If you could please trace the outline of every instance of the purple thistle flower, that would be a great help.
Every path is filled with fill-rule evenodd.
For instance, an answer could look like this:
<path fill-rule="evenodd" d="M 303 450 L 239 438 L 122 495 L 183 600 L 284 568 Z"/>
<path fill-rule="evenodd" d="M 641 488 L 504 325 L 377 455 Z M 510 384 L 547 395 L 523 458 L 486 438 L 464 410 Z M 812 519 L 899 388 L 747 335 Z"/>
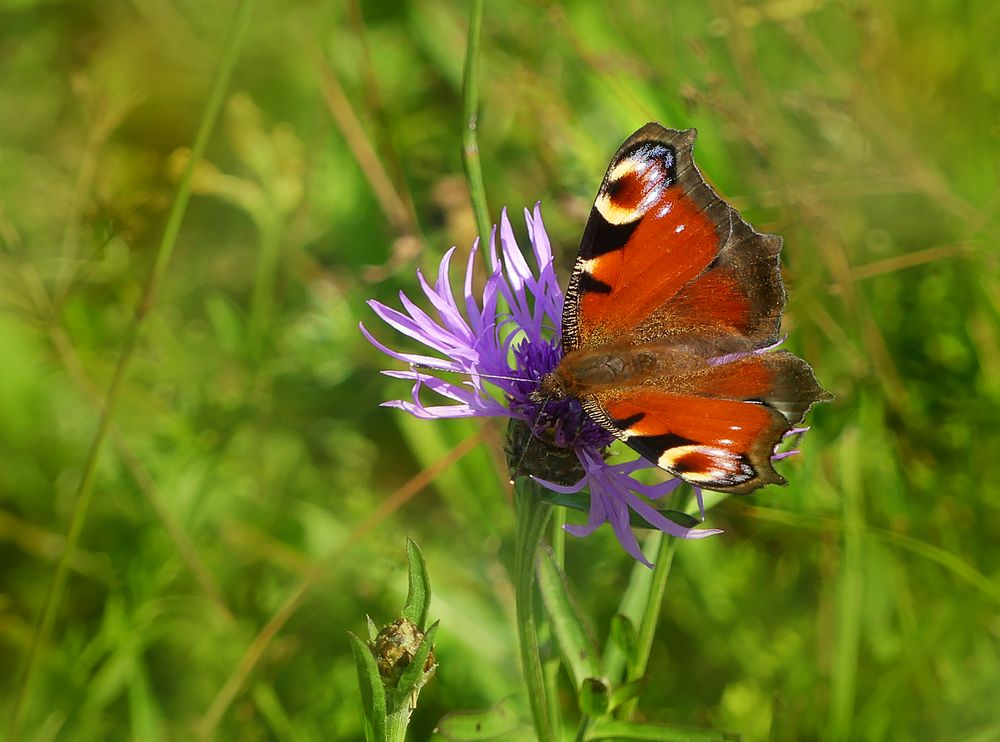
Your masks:
<path fill-rule="evenodd" d="M 722 532 L 716 529 L 692 529 L 671 521 L 649 503 L 672 492 L 683 480 L 675 479 L 648 486 L 632 476 L 641 469 L 660 469 L 641 457 L 626 463 L 610 464 L 604 454 L 614 438 L 587 416 L 576 399 L 540 402 L 536 394 L 542 377 L 556 368 L 563 353 L 560 345 L 563 294 L 554 270 L 551 246 L 541 217 L 540 204 L 531 212 L 524 210 L 535 265 L 531 267 L 518 247 L 505 209 L 499 226 L 500 252 L 496 248 L 496 228 L 491 236 L 488 257 L 491 272 L 479 298 L 473 291 L 473 276 L 480 242 L 474 244 L 466 264 L 462 296 L 456 297 L 449 278 L 455 247 L 444 254 L 433 286 L 417 271 L 420 286 L 437 316 L 426 313 L 400 291 L 401 312 L 372 299 L 369 304 L 382 321 L 431 349 L 436 355 L 398 352 L 378 342 L 362 324 L 363 335 L 382 352 L 404 363 L 460 374 L 455 381 L 444 380 L 423 369 L 381 372 L 387 376 L 409 380 L 413 384 L 409 400 L 394 400 L 383 403 L 424 419 L 483 416 L 512 418 L 521 422 L 547 444 L 573 451 L 583 475 L 575 484 L 565 485 L 534 476 L 534 480 L 555 493 L 568 494 L 590 490 L 590 506 L 586 525 L 565 527 L 572 535 L 587 536 L 607 521 L 627 553 L 648 566 L 630 524 L 632 512 L 668 535 L 693 540 Z M 420 396 L 425 389 L 443 399 L 446 404 L 427 405 Z M 487 383 L 504 392 L 502 401 L 488 390 Z M 704 518 L 701 491 L 694 489 Z"/>

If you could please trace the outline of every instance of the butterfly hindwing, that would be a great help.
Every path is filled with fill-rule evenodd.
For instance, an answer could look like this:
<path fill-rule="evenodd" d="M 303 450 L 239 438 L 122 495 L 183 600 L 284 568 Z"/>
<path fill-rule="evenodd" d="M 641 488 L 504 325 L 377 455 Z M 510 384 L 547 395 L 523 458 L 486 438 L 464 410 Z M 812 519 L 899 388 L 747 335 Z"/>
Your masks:
<path fill-rule="evenodd" d="M 591 416 L 644 457 L 692 483 L 715 490 L 743 493 L 769 483 L 785 483 L 772 466 L 771 456 L 787 431 L 801 421 L 812 402 L 829 398 L 806 363 L 788 352 L 752 353 L 730 362 L 712 366 L 659 383 L 655 378 L 645 385 L 604 392 L 582 398 L 583 407 Z"/>

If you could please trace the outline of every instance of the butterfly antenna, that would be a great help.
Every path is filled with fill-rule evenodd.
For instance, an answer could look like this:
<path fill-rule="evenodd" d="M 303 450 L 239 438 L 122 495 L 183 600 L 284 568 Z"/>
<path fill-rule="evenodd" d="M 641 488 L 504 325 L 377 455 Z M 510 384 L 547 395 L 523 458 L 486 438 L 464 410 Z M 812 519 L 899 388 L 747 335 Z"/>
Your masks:
<path fill-rule="evenodd" d="M 411 370 L 417 370 L 422 369 L 450 373 L 462 374 L 470 376 L 477 376 L 481 378 L 516 381 L 530 381 L 530 379 L 526 379 L 522 377 L 501 375 L 497 374 L 489 374 L 478 372 L 459 371 L 451 369 L 447 369 L 425 364 L 410 362 L 409 366 Z"/>
<path fill-rule="evenodd" d="M 509 479 L 509 484 L 514 485 L 517 478 L 520 474 L 522 465 L 526 457 L 528 451 L 535 437 L 534 431 L 538 426 L 547 405 L 552 399 L 553 395 L 549 394 L 542 401 L 537 414 L 529 430 L 529 435 Z"/>

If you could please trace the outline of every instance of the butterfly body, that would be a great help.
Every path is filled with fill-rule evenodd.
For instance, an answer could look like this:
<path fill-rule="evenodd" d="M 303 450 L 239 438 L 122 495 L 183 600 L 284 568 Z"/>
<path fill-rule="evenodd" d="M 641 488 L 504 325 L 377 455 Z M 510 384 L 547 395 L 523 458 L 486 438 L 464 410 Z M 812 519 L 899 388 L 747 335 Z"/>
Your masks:
<path fill-rule="evenodd" d="M 771 350 L 780 342 L 779 327 L 785 296 L 780 274 L 780 237 L 758 233 L 705 182 L 693 161 L 694 130 L 675 131 L 650 123 L 631 136 L 614 156 L 595 200 L 567 292 L 563 315 L 563 357 L 557 369 L 543 378 L 538 395 L 551 398 L 576 397 L 592 419 L 648 459 L 695 485 L 742 494 L 769 483 L 785 483 L 770 463 L 775 447 L 802 418 L 811 404 L 829 398 L 806 363 L 788 352 Z"/>
<path fill-rule="evenodd" d="M 540 389 L 542 397 L 562 398 L 569 396 L 581 398 L 600 393 L 612 393 L 616 389 L 654 385 L 680 386 L 684 377 L 707 365 L 707 361 L 688 345 L 662 343 L 664 344 L 603 346 L 595 349 L 579 349 L 568 353 L 554 372 L 543 378 Z"/>

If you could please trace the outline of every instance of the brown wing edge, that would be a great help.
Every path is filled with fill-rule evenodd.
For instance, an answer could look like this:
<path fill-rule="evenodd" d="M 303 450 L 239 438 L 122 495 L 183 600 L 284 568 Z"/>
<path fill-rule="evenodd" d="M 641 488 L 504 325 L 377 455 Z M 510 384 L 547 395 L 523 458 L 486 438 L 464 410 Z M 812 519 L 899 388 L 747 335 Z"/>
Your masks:
<path fill-rule="evenodd" d="M 692 146 L 683 152 L 685 159 L 680 162 L 678 182 L 684 189 L 685 194 L 707 213 L 714 223 L 722 245 L 715 259 L 697 276 L 686 285 L 691 286 L 714 271 L 726 270 L 738 277 L 741 287 L 750 302 L 752 323 L 744 335 L 748 342 L 748 349 L 758 349 L 776 343 L 780 336 L 780 324 L 786 301 L 786 294 L 782 280 L 780 254 L 783 244 L 782 236 L 759 232 L 742 217 L 741 213 L 719 195 L 706 180 L 693 160 L 693 137 Z M 663 324 L 658 312 L 651 316 L 648 325 L 655 326 Z M 664 314 L 669 314 L 671 310 L 669 303 L 661 309 Z M 683 287 L 677 296 L 683 296 Z"/>

